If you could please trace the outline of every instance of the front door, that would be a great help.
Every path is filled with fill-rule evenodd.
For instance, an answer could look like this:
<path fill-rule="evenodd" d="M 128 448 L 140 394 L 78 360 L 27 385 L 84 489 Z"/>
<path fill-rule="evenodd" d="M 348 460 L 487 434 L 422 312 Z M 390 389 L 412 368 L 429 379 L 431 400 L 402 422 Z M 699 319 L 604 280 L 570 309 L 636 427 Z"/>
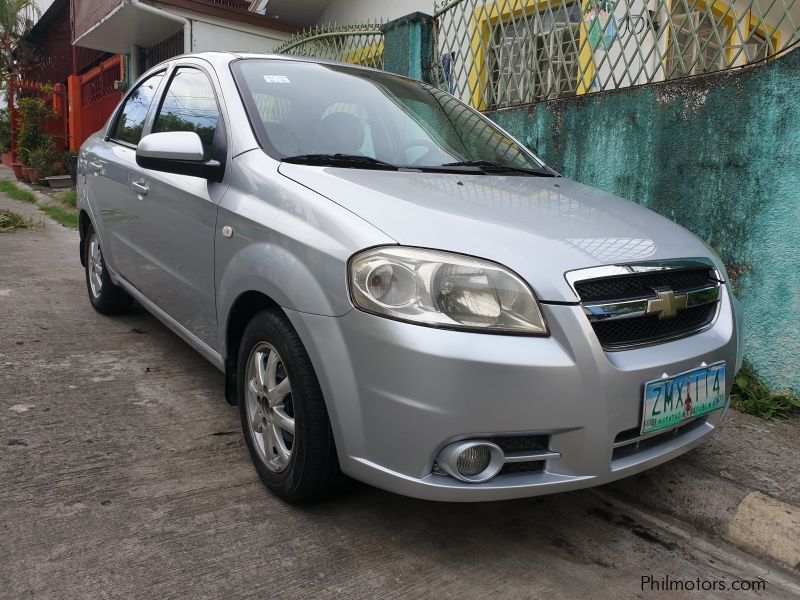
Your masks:
<path fill-rule="evenodd" d="M 135 202 L 129 186 L 132 171 L 136 168 L 135 149 L 141 137 L 148 112 L 164 76 L 164 70 L 145 79 L 128 95 L 118 112 L 105 140 L 86 145 L 82 158 L 85 162 L 86 188 L 90 196 L 89 202 L 96 210 L 95 218 L 101 224 L 103 251 L 107 261 L 115 271 L 128 280 L 132 276 L 135 262 L 134 257 L 138 254 L 137 241 L 132 238 L 133 225 L 138 216 Z"/>
<path fill-rule="evenodd" d="M 160 172 L 137 167 L 131 174 L 130 186 L 138 204 L 138 218 L 134 221 L 139 249 L 132 282 L 141 292 L 180 324 L 213 349 L 218 349 L 214 272 L 214 242 L 218 203 L 227 187 L 227 177 L 221 184 L 200 178 Z M 223 164 L 227 162 L 227 135 L 214 87 L 208 73 L 198 66 L 182 65 L 172 70 L 150 132 L 193 131 L 199 135 L 203 143 L 206 160 L 214 158 Z"/>

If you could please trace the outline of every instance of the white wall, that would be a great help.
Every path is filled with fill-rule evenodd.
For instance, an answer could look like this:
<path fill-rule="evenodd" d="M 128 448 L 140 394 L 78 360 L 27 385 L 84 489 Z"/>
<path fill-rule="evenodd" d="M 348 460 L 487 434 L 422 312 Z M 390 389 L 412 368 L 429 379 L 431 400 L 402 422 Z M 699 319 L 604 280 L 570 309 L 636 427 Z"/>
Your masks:
<path fill-rule="evenodd" d="M 266 53 L 270 52 L 285 41 L 289 36 L 282 32 L 253 27 L 249 28 L 241 23 L 231 23 L 225 24 L 193 19 L 191 24 L 192 32 L 192 52 L 212 51 L 216 50 Z"/>
<path fill-rule="evenodd" d="M 34 4 L 39 9 L 39 15 L 43 15 L 53 2 L 55 0 L 35 0 Z"/>
<path fill-rule="evenodd" d="M 281 31 L 250 25 L 237 21 L 221 19 L 197 13 L 173 8 L 165 5 L 161 9 L 179 15 L 190 21 L 191 35 L 191 46 L 186 49 L 192 52 L 215 51 L 240 51 L 245 52 L 268 53 L 288 39 L 291 35 Z M 184 29 L 184 40 L 187 37 Z"/>
<path fill-rule="evenodd" d="M 318 20 L 318 24 L 355 24 L 370 21 L 381 20 L 385 21 L 398 18 L 414 12 L 420 12 L 432 14 L 434 9 L 434 0 L 332 0 Z"/>

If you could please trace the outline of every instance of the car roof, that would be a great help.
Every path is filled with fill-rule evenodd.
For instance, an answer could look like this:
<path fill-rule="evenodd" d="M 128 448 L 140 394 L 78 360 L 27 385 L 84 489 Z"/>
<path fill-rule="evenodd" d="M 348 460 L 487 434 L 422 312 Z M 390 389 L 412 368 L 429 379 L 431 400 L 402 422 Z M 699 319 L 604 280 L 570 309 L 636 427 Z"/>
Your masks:
<path fill-rule="evenodd" d="M 228 63 L 235 60 L 246 59 L 271 59 L 302 63 L 325 64 L 348 67 L 354 69 L 375 71 L 373 69 L 360 65 L 338 61 L 300 56 L 276 54 L 270 53 L 261 53 L 230 51 L 207 51 L 203 52 L 188 53 L 175 56 L 162 62 L 170 62 L 181 59 L 194 58 L 204 59 L 210 62 L 215 63 L 219 62 Z"/>

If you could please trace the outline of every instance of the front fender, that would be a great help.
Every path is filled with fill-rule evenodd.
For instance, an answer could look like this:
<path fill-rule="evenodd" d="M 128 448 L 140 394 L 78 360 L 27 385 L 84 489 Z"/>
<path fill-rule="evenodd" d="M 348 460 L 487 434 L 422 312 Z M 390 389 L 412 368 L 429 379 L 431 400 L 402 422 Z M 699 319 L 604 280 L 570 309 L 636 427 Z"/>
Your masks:
<path fill-rule="evenodd" d="M 353 309 L 347 287 L 347 262 L 354 253 L 370 246 L 396 242 L 356 215 L 318 193 L 278 174 L 276 163 L 260 152 L 251 152 L 236 158 L 234 165 L 234 184 L 220 202 L 215 243 L 215 272 L 220 345 L 223 356 L 227 356 L 227 326 L 236 301 L 242 294 L 255 291 L 264 294 L 283 308 L 298 312 L 327 316 L 341 316 Z"/>

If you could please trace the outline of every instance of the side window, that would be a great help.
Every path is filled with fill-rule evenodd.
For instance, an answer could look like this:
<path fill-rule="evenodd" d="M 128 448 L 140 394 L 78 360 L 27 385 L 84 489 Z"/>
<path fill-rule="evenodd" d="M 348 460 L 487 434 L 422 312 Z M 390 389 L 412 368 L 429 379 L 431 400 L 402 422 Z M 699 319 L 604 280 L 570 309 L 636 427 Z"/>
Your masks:
<path fill-rule="evenodd" d="M 126 100 L 121 110 L 118 118 L 110 135 L 112 139 L 137 145 L 142 135 L 143 126 L 152 101 L 164 75 L 162 72 L 153 75 L 142 82 L 130 95 Z"/>
<path fill-rule="evenodd" d="M 178 68 L 169 84 L 153 128 L 154 132 L 188 131 L 197 133 L 202 141 L 206 160 L 210 159 L 211 149 L 219 119 L 219 112 L 213 88 L 207 76 L 201 70 L 190 68 Z"/>

